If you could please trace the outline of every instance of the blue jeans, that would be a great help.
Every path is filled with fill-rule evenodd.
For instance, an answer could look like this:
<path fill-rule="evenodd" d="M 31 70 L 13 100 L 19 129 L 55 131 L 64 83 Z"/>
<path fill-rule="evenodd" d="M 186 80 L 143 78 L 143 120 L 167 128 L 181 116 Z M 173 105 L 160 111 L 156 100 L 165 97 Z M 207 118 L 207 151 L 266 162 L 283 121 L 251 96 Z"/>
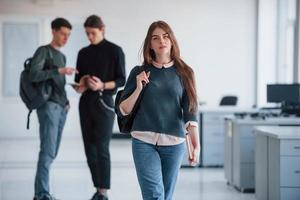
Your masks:
<path fill-rule="evenodd" d="M 142 192 L 143 200 L 172 200 L 172 198 L 177 178 L 180 167 L 182 162 L 185 149 L 184 143 L 172 146 L 158 146 L 146 143 L 137 139 L 133 138 L 132 143 L 132 151 L 138 179 L 140 187 Z"/>
<path fill-rule="evenodd" d="M 67 112 L 65 108 L 58 104 L 53 102 L 49 101 L 41 107 L 37 109 L 37 113 L 40 127 L 39 126 L 40 144 L 40 149 L 35 180 L 35 196 L 40 197 L 47 195 L 49 195 L 49 172 L 50 166 L 53 161 L 57 155 L 62 135 L 62 131 L 65 123 Z"/>

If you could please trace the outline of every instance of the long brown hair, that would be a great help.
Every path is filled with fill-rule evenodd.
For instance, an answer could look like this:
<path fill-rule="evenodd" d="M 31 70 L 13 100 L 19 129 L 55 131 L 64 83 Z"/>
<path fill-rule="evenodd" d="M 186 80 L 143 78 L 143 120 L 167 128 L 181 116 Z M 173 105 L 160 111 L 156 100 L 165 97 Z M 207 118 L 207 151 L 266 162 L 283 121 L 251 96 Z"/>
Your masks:
<path fill-rule="evenodd" d="M 169 36 L 171 43 L 171 59 L 174 60 L 175 65 L 178 73 L 183 81 L 183 83 L 187 93 L 189 101 L 189 110 L 193 112 L 197 111 L 197 97 L 195 79 L 194 73 L 191 67 L 190 67 L 182 60 L 180 56 L 180 52 L 177 41 L 173 32 L 169 25 L 166 22 L 162 21 L 156 21 L 151 24 L 148 30 L 143 46 L 143 55 L 144 59 L 143 63 L 148 65 L 152 63 L 152 61 L 156 61 L 155 53 L 153 49 L 151 49 L 151 44 L 152 34 L 156 28 L 160 28 L 164 30 Z"/>

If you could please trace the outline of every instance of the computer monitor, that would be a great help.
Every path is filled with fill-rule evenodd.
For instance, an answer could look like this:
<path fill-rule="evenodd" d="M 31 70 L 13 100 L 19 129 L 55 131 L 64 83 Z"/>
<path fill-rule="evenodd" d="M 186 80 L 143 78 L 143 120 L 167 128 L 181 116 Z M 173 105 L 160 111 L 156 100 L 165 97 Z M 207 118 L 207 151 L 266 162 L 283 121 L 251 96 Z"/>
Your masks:
<path fill-rule="evenodd" d="M 267 87 L 267 102 L 272 103 L 291 102 L 297 103 L 300 102 L 300 84 L 268 84 Z"/>

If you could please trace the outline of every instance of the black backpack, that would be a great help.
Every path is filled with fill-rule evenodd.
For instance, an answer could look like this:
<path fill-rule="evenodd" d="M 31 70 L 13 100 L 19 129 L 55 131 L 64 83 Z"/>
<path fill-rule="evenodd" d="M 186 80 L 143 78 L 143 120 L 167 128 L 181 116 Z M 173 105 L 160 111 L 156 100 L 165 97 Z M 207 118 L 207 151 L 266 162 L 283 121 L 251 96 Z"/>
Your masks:
<path fill-rule="evenodd" d="M 30 81 L 29 77 L 29 73 L 30 71 L 32 58 L 29 58 L 25 60 L 24 64 L 24 68 L 20 76 L 20 84 L 19 93 L 22 100 L 28 109 L 29 111 L 27 117 L 27 129 L 29 129 L 30 115 L 34 109 L 36 109 L 40 107 L 47 102 L 50 97 L 52 93 L 52 87 L 53 81 L 51 80 L 44 81 L 38 82 L 34 82 Z M 50 60 L 46 60 L 43 70 L 50 69 L 52 68 L 53 64 L 53 59 L 52 54 L 50 49 L 49 48 Z"/>

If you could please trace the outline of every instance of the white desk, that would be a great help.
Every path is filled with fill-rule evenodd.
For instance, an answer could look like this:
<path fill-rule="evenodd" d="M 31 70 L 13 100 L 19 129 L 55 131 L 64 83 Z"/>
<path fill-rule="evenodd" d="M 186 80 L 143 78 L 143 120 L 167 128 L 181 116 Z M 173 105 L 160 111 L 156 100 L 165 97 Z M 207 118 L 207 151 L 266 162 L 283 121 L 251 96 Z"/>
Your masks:
<path fill-rule="evenodd" d="M 254 171 L 255 165 L 254 155 L 255 143 L 255 138 L 253 133 L 255 127 L 260 125 L 267 126 L 275 126 L 300 125 L 300 118 L 286 118 L 278 117 L 262 119 L 260 118 L 254 118 L 246 117 L 242 119 L 237 118 L 228 116 L 226 119 L 225 154 L 225 165 L 224 167 L 225 177 L 229 184 L 233 185 L 239 190 L 243 192 L 246 191 L 254 191 L 255 187 Z"/>
<path fill-rule="evenodd" d="M 205 167 L 218 166 L 224 166 L 224 149 L 225 123 L 224 119 L 226 115 L 229 115 L 234 113 L 247 112 L 254 112 L 254 110 L 249 108 L 240 108 L 232 106 L 222 106 L 215 108 L 202 108 L 200 112 L 200 128 L 199 128 L 201 144 L 201 150 L 200 159 L 201 165 Z"/>
<path fill-rule="evenodd" d="M 256 195 L 257 200 L 300 200 L 300 127 L 263 127 L 257 127 L 255 131 L 256 144 L 255 151 L 255 173 Z"/>
<path fill-rule="evenodd" d="M 220 167 L 224 166 L 224 134 L 225 136 L 224 129 L 225 124 L 224 121 L 224 116 L 238 112 L 246 112 L 253 111 L 253 109 L 247 108 L 240 108 L 233 106 L 208 107 L 207 107 L 200 107 L 199 118 L 199 133 L 201 146 L 200 159 L 199 157 L 200 162 L 200 166 L 207 167 Z M 187 153 L 186 154 L 182 166 L 188 166 Z"/>

